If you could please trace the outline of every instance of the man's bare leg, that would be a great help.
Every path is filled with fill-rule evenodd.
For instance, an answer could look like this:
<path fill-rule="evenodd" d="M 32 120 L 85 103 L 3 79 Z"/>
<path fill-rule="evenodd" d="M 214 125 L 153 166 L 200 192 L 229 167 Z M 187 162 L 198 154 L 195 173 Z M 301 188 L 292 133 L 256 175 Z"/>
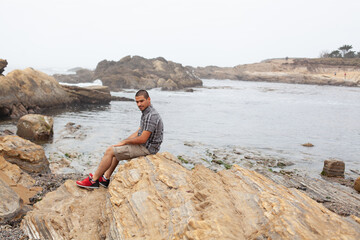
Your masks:
<path fill-rule="evenodd" d="M 114 156 L 112 159 L 112 162 L 110 167 L 104 174 L 104 176 L 107 178 L 105 179 L 110 179 L 111 176 L 113 172 L 117 166 L 119 162 Z"/>
<path fill-rule="evenodd" d="M 112 165 L 112 160 L 114 156 L 114 153 L 112 145 L 111 147 L 108 147 L 97 169 L 94 175 L 93 176 L 93 180 L 95 181 L 99 179 Z"/>

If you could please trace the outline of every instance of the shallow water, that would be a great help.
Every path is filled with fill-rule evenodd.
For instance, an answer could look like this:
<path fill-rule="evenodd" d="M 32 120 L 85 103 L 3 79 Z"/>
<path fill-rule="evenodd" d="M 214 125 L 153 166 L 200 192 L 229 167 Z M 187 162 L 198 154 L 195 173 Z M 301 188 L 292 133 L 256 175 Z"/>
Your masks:
<path fill-rule="evenodd" d="M 322 169 L 324 159 L 335 158 L 345 161 L 346 169 L 360 171 L 360 88 L 287 84 L 222 80 L 204 80 L 204 88 L 194 88 L 195 92 L 170 92 L 154 89 L 149 91 L 154 106 L 162 116 L 165 127 L 164 142 L 160 151 L 168 151 L 176 155 L 201 157 L 207 150 L 242 148 L 263 153 L 270 156 L 283 158 L 296 164 L 290 167 L 308 172 L 311 175 L 317 175 Z M 138 128 L 141 113 L 134 102 L 113 102 L 108 106 L 101 106 L 50 113 L 54 118 L 54 140 L 44 145 L 45 150 L 51 161 L 65 155 L 74 154 L 70 166 L 61 171 L 66 172 L 76 171 L 85 172 L 94 169 L 107 146 L 115 143 L 128 136 Z M 81 126 L 78 132 L 70 134 L 65 130 L 65 126 L 69 121 Z M 129 90 L 125 92 L 112 93 L 113 95 L 133 98 L 135 91 Z M 10 122 L 3 122 L 0 129 L 15 128 Z M 301 145 L 308 142 L 315 144 L 311 149 Z"/>

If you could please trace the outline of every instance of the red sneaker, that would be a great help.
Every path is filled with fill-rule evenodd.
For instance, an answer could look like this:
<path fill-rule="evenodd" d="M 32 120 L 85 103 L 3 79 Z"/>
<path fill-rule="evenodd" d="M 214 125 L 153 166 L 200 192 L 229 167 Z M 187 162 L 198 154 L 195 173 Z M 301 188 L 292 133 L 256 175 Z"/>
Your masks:
<path fill-rule="evenodd" d="M 102 175 L 98 180 L 100 185 L 106 188 L 109 186 L 110 180 L 111 179 L 106 180 Z M 91 176 L 89 177 L 93 177 L 93 174 L 92 173 L 88 174 Z"/>
<path fill-rule="evenodd" d="M 99 182 L 98 180 L 94 181 L 92 179 L 92 174 L 89 174 L 89 177 L 88 177 L 81 181 L 76 181 L 77 186 L 85 188 L 99 188 Z"/>

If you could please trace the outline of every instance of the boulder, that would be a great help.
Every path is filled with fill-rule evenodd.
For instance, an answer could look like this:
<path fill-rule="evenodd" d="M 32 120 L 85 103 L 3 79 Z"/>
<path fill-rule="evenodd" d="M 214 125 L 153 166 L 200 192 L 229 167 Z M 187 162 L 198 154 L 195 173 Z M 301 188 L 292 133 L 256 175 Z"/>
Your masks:
<path fill-rule="evenodd" d="M 15 70 L 9 73 L 5 76 L 0 76 L 0 97 L 0 117 L 9 116 L 16 118 L 21 116 L 30 112 L 37 112 L 41 108 L 48 108 L 64 106 L 73 102 L 73 100 L 70 96 L 53 77 L 51 77 L 44 73 L 35 70 L 31 68 L 28 68 L 24 70 Z"/>
<path fill-rule="evenodd" d="M 4 70 L 6 67 L 8 63 L 6 60 L 0 59 L 0 75 L 3 75 L 1 74 L 5 71 Z"/>
<path fill-rule="evenodd" d="M 360 228 L 356 218 L 344 218 L 330 211 L 297 189 L 289 189 L 277 184 L 260 174 L 235 165 L 229 170 L 223 170 L 216 173 L 198 164 L 191 172 L 180 165 L 177 158 L 168 153 L 163 153 L 134 159 L 121 166 L 112 179 L 107 192 L 102 188 L 90 191 L 76 187 L 75 181 L 68 181 L 56 191 L 49 194 L 41 201 L 34 205 L 34 209 L 25 216 L 20 226 L 31 239 L 193 239 L 360 239 Z M 95 203 L 99 203 L 96 208 L 90 207 Z"/>
<path fill-rule="evenodd" d="M 163 87 L 160 84 L 164 83 L 163 79 L 169 79 L 173 82 L 172 86 L 173 90 L 177 90 L 189 87 L 202 86 L 202 81 L 180 64 L 165 60 L 166 59 L 160 57 L 153 59 L 148 59 L 138 56 L 126 56 L 117 62 L 104 60 L 99 62 L 94 72 L 94 79 L 100 79 L 104 85 L 109 86 L 112 91 L 121 90 L 122 88 L 149 89 L 157 87 Z"/>
<path fill-rule="evenodd" d="M 38 141 L 47 140 L 51 139 L 53 136 L 53 123 L 54 121 L 52 117 L 36 114 L 28 114 L 20 118 L 17 124 L 17 135 L 25 139 Z"/>
<path fill-rule="evenodd" d="M 355 180 L 354 185 L 354 189 L 359 192 L 360 192 L 360 177 L 359 177 Z"/>
<path fill-rule="evenodd" d="M 10 188 L 10 186 L 0 179 L 0 191 L 1 195 L 0 208 L 0 223 L 3 223 L 8 221 L 16 217 L 20 214 L 22 206 L 20 197 L 17 195 L 15 191 Z"/>
<path fill-rule="evenodd" d="M 324 165 L 323 169 L 322 174 L 323 175 L 330 177 L 344 177 L 345 165 L 345 164 L 343 161 L 334 159 L 324 160 Z"/>
<path fill-rule="evenodd" d="M 44 73 L 35 70 L 31 68 L 28 68 L 24 70 L 15 70 L 4 76 L 0 76 L 0 118 L 5 117 L 18 118 L 29 113 L 39 113 L 44 109 L 64 107 L 71 105 L 88 104 L 108 104 L 111 100 L 110 90 L 106 87 L 98 86 L 82 88 L 78 87 L 62 86 L 52 77 Z"/>
<path fill-rule="evenodd" d="M 40 146 L 22 138 L 17 136 L 12 136 L 0 136 L 0 154 L 4 157 L 6 161 L 17 165 L 26 172 L 31 173 L 45 173 L 50 172 L 49 163 L 45 155 L 44 149 Z"/>
<path fill-rule="evenodd" d="M 26 204 L 30 204 L 30 198 L 34 196 L 37 192 L 43 190 L 39 187 L 33 187 L 35 180 L 30 176 L 26 173 L 21 170 L 17 165 L 9 163 L 0 154 L 0 191 L 1 195 L 0 212 L 0 223 L 8 223 L 16 220 L 21 217 L 32 207 Z"/>
<path fill-rule="evenodd" d="M 6 175 L 9 180 L 10 180 L 17 185 L 21 185 L 27 188 L 31 188 L 35 183 L 35 180 L 28 174 L 20 169 L 17 165 L 13 164 L 10 163 L 5 160 L 3 156 L 0 155 L 0 175 Z"/>

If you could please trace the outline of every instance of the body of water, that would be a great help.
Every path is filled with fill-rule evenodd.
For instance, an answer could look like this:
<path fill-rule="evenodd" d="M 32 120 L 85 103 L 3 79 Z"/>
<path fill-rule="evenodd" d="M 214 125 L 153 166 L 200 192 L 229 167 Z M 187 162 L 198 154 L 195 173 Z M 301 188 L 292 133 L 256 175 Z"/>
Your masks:
<path fill-rule="evenodd" d="M 273 83 L 220 80 L 204 80 L 204 87 L 194 88 L 194 92 L 171 92 L 154 89 L 149 91 L 153 105 L 162 116 L 165 128 L 164 141 L 160 151 L 169 151 L 175 155 L 192 156 L 199 156 L 209 150 L 239 148 L 262 152 L 268 155 L 285 159 L 294 163 L 291 167 L 305 171 L 312 175 L 320 174 L 325 159 L 334 158 L 345 161 L 346 169 L 360 171 L 360 88 Z M 44 145 L 45 150 L 50 159 L 58 159 L 57 156 L 76 154 L 69 167 L 62 171 L 76 171 L 85 172 L 95 168 L 107 146 L 114 144 L 128 136 L 139 127 L 141 113 L 134 102 L 112 102 L 107 106 L 99 106 L 83 109 L 72 109 L 65 111 L 51 113 L 55 120 L 53 141 Z M 64 126 L 70 122 L 80 125 L 78 132 L 69 133 Z M 124 92 L 112 93 L 113 95 L 134 98 L 135 90 L 128 90 Z M 11 128 L 11 123 L 5 121 L 0 128 Z M 301 145 L 309 142 L 315 146 L 310 148 Z"/>

